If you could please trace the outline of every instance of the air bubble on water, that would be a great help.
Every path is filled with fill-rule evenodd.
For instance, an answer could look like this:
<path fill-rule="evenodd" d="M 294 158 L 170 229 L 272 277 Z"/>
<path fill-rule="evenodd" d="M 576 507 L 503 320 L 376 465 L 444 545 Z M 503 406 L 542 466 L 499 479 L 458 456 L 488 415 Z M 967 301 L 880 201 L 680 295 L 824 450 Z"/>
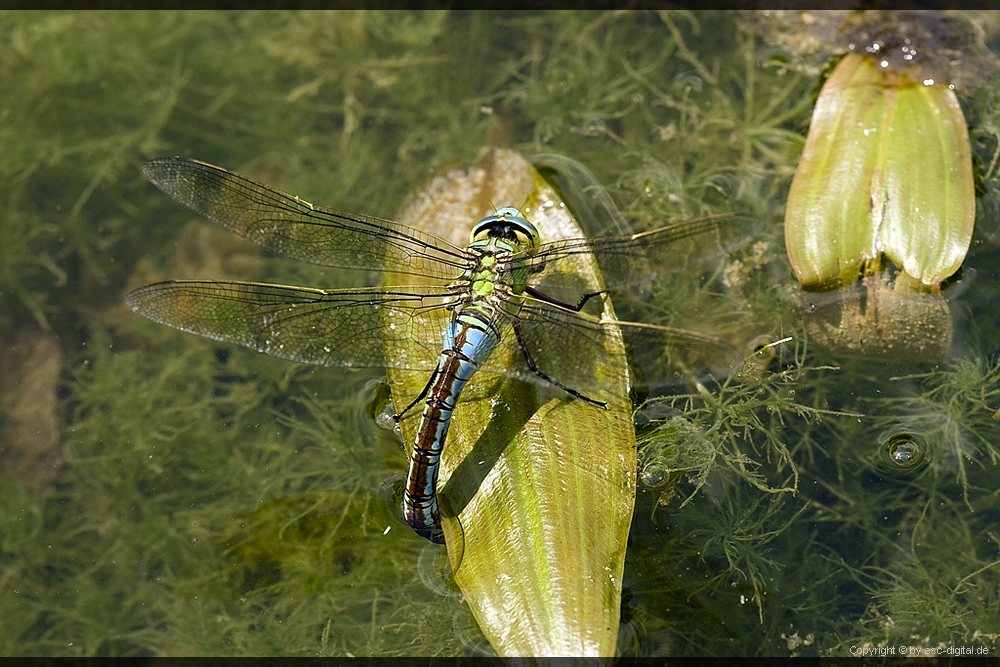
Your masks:
<path fill-rule="evenodd" d="M 920 447 L 914 441 L 906 439 L 889 445 L 889 456 L 893 462 L 902 467 L 908 467 L 914 463 L 921 455 Z"/>
<path fill-rule="evenodd" d="M 929 452 L 926 442 L 917 434 L 909 430 L 900 428 L 887 431 L 880 437 L 877 465 L 877 470 L 885 476 L 899 478 L 912 479 L 922 473 L 929 463 Z"/>
<path fill-rule="evenodd" d="M 668 468 L 662 463 L 654 461 L 644 466 L 641 474 L 641 478 L 644 485 L 653 488 L 659 487 L 666 483 L 668 475 Z"/>

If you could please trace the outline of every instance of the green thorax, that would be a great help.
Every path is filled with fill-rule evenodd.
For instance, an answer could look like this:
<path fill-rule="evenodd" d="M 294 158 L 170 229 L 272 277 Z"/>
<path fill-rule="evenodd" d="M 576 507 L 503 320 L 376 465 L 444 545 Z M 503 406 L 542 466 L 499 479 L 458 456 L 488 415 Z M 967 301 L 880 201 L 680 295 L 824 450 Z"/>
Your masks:
<path fill-rule="evenodd" d="M 518 261 L 520 257 L 537 249 L 540 244 L 540 237 L 536 228 L 524 218 L 520 211 L 511 207 L 500 208 L 494 215 L 483 218 L 474 225 L 470 235 L 469 251 L 479 256 L 477 263 L 463 275 L 463 280 L 467 280 L 470 288 L 470 305 L 481 304 L 485 301 L 495 302 L 495 294 L 499 286 L 501 293 L 520 295 L 527 285 L 528 272 Z"/>

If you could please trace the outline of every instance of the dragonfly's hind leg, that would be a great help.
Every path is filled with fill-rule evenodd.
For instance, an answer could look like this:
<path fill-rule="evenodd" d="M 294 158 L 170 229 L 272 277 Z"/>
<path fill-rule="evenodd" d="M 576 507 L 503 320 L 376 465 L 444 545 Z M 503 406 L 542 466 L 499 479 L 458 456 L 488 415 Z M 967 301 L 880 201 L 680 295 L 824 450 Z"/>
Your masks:
<path fill-rule="evenodd" d="M 573 396 L 592 404 L 603 408 L 607 408 L 607 403 L 589 397 L 562 383 L 546 374 L 538 368 L 528 349 L 519 325 L 519 321 L 513 320 L 512 325 L 520 348 L 530 371 L 547 382 L 563 390 Z"/>
<path fill-rule="evenodd" d="M 426 384 L 417 397 L 416 397 L 401 411 L 393 415 L 392 418 L 397 424 L 405 414 L 418 404 L 424 401 L 430 390 L 430 388 L 435 378 L 436 373 L 431 373 Z"/>

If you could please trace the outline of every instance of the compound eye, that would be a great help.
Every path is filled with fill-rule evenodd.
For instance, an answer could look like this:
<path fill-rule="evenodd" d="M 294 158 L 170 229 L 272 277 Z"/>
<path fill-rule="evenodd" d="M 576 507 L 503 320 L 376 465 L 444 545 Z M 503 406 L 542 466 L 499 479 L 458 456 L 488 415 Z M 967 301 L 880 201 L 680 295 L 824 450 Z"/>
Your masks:
<path fill-rule="evenodd" d="M 527 230 L 520 228 L 514 228 L 514 233 L 516 237 L 518 245 L 519 245 L 523 248 L 532 248 L 537 247 L 538 243 Z"/>
<path fill-rule="evenodd" d="M 537 230 L 534 225 L 527 220 L 519 209 L 512 207 L 504 207 L 496 211 L 496 217 L 500 220 L 506 221 L 509 225 L 509 230 L 518 244 L 521 248 L 530 249 L 537 248 L 540 244 L 540 237 Z"/>
<path fill-rule="evenodd" d="M 493 215 L 482 218 L 473 226 L 470 235 L 470 244 L 489 237 L 489 232 L 498 220 L 498 216 Z"/>
<path fill-rule="evenodd" d="M 512 230 L 516 237 L 519 245 L 523 248 L 528 249 L 534 249 L 539 247 L 541 243 L 539 234 L 535 226 L 523 218 L 519 218 L 512 221 Z"/>
<path fill-rule="evenodd" d="M 470 236 L 470 243 L 484 240 L 492 237 L 503 238 L 516 242 L 522 249 L 536 249 L 540 244 L 540 237 L 534 225 L 526 220 L 518 209 L 511 207 L 504 207 L 497 210 L 495 214 L 482 219 L 473 226 Z"/>

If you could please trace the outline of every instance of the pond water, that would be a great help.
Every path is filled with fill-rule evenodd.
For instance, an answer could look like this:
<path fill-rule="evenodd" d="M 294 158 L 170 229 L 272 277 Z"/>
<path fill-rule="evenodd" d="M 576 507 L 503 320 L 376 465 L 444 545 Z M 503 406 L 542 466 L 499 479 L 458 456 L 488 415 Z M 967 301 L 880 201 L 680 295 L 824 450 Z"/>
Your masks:
<path fill-rule="evenodd" d="M 630 655 L 853 655 L 902 646 L 936 650 L 1000 651 L 1000 388 L 998 284 L 1000 107 L 989 76 L 955 77 L 980 175 L 975 236 L 964 267 L 943 285 L 953 324 L 949 359 L 939 362 L 840 355 L 809 347 L 782 238 L 784 202 L 806 132 L 826 56 L 814 41 L 839 34 L 832 28 L 778 40 L 769 16 L 739 13 L 4 12 L 0 27 L 0 166 L 0 400 L 4 463 L 0 487 L 0 655 L 476 655 L 492 651 L 437 555 L 398 518 L 391 488 L 407 468 L 401 441 L 368 413 L 383 371 L 305 367 L 170 330 L 138 318 L 122 302 L 126 291 L 166 278 L 223 278 L 326 287 L 356 284 L 339 271 L 274 258 L 193 214 L 144 181 L 140 166 L 152 156 L 185 155 L 226 167 L 317 203 L 388 218 L 434 170 L 472 163 L 487 145 L 570 156 L 595 174 L 635 231 L 714 212 L 742 211 L 765 221 L 765 232 L 708 281 L 686 281 L 644 308 L 663 322 L 727 339 L 752 358 L 729 382 L 682 383 L 671 395 L 637 386 L 638 494 L 625 563 L 618 652 Z M 998 45 L 996 17 L 969 15 L 969 67 L 989 74 Z"/>

